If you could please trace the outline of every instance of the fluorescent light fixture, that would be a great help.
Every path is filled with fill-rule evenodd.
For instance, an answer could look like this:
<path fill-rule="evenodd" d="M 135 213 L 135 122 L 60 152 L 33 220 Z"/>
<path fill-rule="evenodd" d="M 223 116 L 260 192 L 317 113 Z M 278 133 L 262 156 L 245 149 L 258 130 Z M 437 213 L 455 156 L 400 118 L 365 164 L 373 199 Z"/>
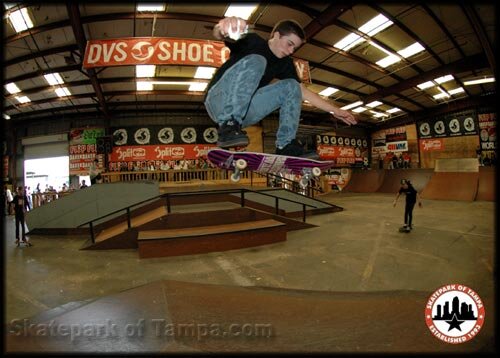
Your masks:
<path fill-rule="evenodd" d="M 32 101 L 26 96 L 21 96 L 23 97 L 16 96 L 15 99 L 19 101 L 17 102 L 23 103 L 21 104 L 27 103 Z"/>
<path fill-rule="evenodd" d="M 368 107 L 373 108 L 383 104 L 382 102 L 378 101 L 374 101 L 366 105 Z"/>
<path fill-rule="evenodd" d="M 152 91 L 153 89 L 153 84 L 149 82 L 139 81 L 137 82 L 136 83 L 136 90 L 139 91 Z"/>
<path fill-rule="evenodd" d="M 364 41 L 366 41 L 358 35 L 353 33 L 351 33 L 345 37 L 333 45 L 333 46 L 342 50 L 347 51 L 351 48 Z"/>
<path fill-rule="evenodd" d="M 161 11 L 165 11 L 165 4 L 157 3 L 141 3 L 137 5 L 137 11 L 147 11 L 152 12 Z"/>
<path fill-rule="evenodd" d="M 386 112 L 391 114 L 394 113 L 401 111 L 402 110 L 396 107 L 393 108 L 386 111 Z"/>
<path fill-rule="evenodd" d="M 224 17 L 229 17 L 233 16 L 241 18 L 245 20 L 248 20 L 252 14 L 256 9 L 258 5 L 256 4 L 231 4 L 226 11 L 224 15 Z"/>
<path fill-rule="evenodd" d="M 60 88 L 56 88 L 55 90 L 56 94 L 60 97 L 70 96 L 71 94 L 67 87 L 62 87 Z"/>
<path fill-rule="evenodd" d="M 383 59 L 376 62 L 377 65 L 384 68 L 389 66 L 397 62 L 401 61 L 401 58 L 395 55 L 389 55 Z"/>
<path fill-rule="evenodd" d="M 416 42 L 415 43 L 409 46 L 402 50 L 398 51 L 398 54 L 405 58 L 407 58 L 425 50 L 425 49 L 420 43 Z"/>
<path fill-rule="evenodd" d="M 9 84 L 5 85 L 6 90 L 10 93 L 13 94 L 21 92 L 21 91 L 15 83 L 7 83 Z"/>
<path fill-rule="evenodd" d="M 356 113 L 360 113 L 365 111 L 368 109 L 366 108 L 361 106 L 359 107 L 358 107 L 352 110 L 352 111 Z"/>
<path fill-rule="evenodd" d="M 16 3 L 4 3 L 4 6 L 6 10 L 7 10 L 17 5 Z"/>
<path fill-rule="evenodd" d="M 194 76 L 194 78 L 201 79 L 211 79 L 213 76 L 216 70 L 216 68 L 214 67 L 205 67 L 201 66 L 199 67 L 198 67 Z"/>
<path fill-rule="evenodd" d="M 440 93 L 433 96 L 434 99 L 439 99 L 451 97 L 450 96 L 448 93 Z"/>
<path fill-rule="evenodd" d="M 363 102 L 362 101 L 358 101 L 353 103 L 352 103 L 343 107 L 341 107 L 341 109 L 346 110 L 363 105 Z"/>
<path fill-rule="evenodd" d="M 207 82 L 196 82 L 191 84 L 188 90 L 191 91 L 199 91 L 201 92 L 205 90 L 208 84 Z"/>
<path fill-rule="evenodd" d="M 357 29 L 359 30 L 369 35 L 369 36 L 373 36 L 379 32 L 393 24 L 393 22 L 388 19 L 387 19 L 384 15 L 380 14 L 375 17 Z"/>
<path fill-rule="evenodd" d="M 369 111 L 374 115 L 372 116 L 376 118 L 383 117 L 388 117 L 388 115 L 384 113 L 378 112 L 371 110 Z"/>
<path fill-rule="evenodd" d="M 45 78 L 47 82 L 51 85 L 63 84 L 64 82 L 62 78 L 59 73 L 51 73 L 53 74 L 48 74 L 44 75 Z"/>
<path fill-rule="evenodd" d="M 422 83 L 416 86 L 418 87 L 418 88 L 422 90 L 433 87 L 436 85 L 435 83 L 431 81 L 427 81 L 427 82 Z"/>
<path fill-rule="evenodd" d="M 448 75 L 440 77 L 434 79 L 434 81 L 438 83 L 439 84 L 447 82 L 452 80 L 455 78 L 451 75 Z"/>
<path fill-rule="evenodd" d="M 369 41 L 369 44 L 377 48 L 388 55 L 394 55 L 391 52 L 382 47 L 375 43 L 371 41 Z"/>
<path fill-rule="evenodd" d="M 332 87 L 328 87 L 323 90 L 324 91 L 319 92 L 319 95 L 327 97 L 334 93 L 338 91 L 338 89 Z"/>
<path fill-rule="evenodd" d="M 154 77 L 155 75 L 155 70 L 156 66 L 154 65 L 136 65 L 136 77 L 140 78 L 145 77 Z"/>
<path fill-rule="evenodd" d="M 10 120 L 11 118 L 8 114 L 4 113 L 3 114 L 3 118 L 7 120 Z"/>
<path fill-rule="evenodd" d="M 485 78 L 473 80 L 464 81 L 463 84 L 467 86 L 468 85 L 475 85 L 479 84 L 495 82 L 495 78 L 493 77 L 487 77 Z"/>
<path fill-rule="evenodd" d="M 22 8 L 22 9 L 12 12 L 8 17 L 10 20 L 12 25 L 17 33 L 21 32 L 33 27 L 33 23 L 27 11 L 27 8 Z"/>
<path fill-rule="evenodd" d="M 454 95 L 460 93 L 465 92 L 464 88 L 463 87 L 459 87 L 451 90 L 446 91 L 449 93 L 447 94 Z"/>

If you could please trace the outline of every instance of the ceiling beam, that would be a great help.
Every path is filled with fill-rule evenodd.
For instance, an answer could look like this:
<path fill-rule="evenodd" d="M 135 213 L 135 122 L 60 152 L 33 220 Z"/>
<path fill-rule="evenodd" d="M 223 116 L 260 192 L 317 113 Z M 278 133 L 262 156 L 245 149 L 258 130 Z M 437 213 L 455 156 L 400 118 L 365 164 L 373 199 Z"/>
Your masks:
<path fill-rule="evenodd" d="M 463 6 L 464 11 L 472 26 L 477 36 L 485 54 L 488 60 L 489 65 L 494 74 L 496 70 L 496 62 L 493 50 L 483 26 L 472 4 L 465 3 L 461 6 Z"/>

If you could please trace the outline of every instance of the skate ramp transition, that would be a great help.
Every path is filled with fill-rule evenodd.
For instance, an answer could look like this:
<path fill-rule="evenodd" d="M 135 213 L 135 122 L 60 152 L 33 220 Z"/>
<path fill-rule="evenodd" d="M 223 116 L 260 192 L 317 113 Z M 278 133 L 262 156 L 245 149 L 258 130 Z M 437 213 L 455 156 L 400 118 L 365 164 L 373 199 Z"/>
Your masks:
<path fill-rule="evenodd" d="M 434 173 L 434 169 L 392 169 L 390 170 L 386 170 L 383 178 L 383 182 L 376 192 L 389 193 L 394 193 L 398 192 L 401 187 L 401 180 L 404 179 L 410 180 L 415 189 L 420 193 L 425 187 Z"/>
<path fill-rule="evenodd" d="M 475 200 L 491 201 L 495 201 L 496 197 L 495 182 L 496 184 L 495 178 L 496 172 L 495 167 L 479 167 L 479 178 L 477 194 Z"/>
<path fill-rule="evenodd" d="M 476 158 L 462 158 L 460 159 L 436 159 L 434 172 L 427 185 L 421 193 L 422 198 L 427 199 L 449 200 L 474 201 L 478 192 L 479 178 L 479 166 Z"/>
<path fill-rule="evenodd" d="M 106 215 L 124 207 L 126 207 L 160 195 L 158 182 L 150 181 L 142 181 L 140 182 L 118 182 L 93 185 L 87 188 L 75 191 L 75 192 L 37 208 L 27 213 L 26 218 L 26 222 L 31 234 L 48 233 L 54 233 L 56 232 L 67 233 L 76 228 L 82 224 Z M 108 216 L 106 220 L 111 219 Z"/>
<path fill-rule="evenodd" d="M 249 352 L 323 352 L 444 353 L 487 352 L 493 350 L 494 320 L 486 319 L 479 334 L 465 344 L 447 344 L 433 336 L 424 321 L 423 312 L 431 292 L 415 291 L 343 292 L 316 291 L 252 286 L 244 287 L 162 280 L 90 301 L 75 302 L 42 313 L 31 318 L 13 320 L 6 325 L 5 350 L 9 352 L 134 352 L 189 353 L 208 352 L 212 353 Z M 481 297 L 490 318 L 495 316 L 493 299 Z"/>
<path fill-rule="evenodd" d="M 347 192 L 370 193 L 375 192 L 379 189 L 382 184 L 385 173 L 385 170 L 371 170 L 353 169 L 351 177 L 348 183 L 342 191 Z"/>

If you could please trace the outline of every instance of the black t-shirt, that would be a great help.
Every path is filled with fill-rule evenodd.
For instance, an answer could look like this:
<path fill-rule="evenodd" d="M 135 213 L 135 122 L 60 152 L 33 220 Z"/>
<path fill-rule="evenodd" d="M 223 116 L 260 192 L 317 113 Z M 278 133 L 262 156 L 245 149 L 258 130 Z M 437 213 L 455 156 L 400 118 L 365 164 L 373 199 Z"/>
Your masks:
<path fill-rule="evenodd" d="M 406 194 L 406 202 L 409 203 L 416 203 L 417 196 L 417 192 L 413 186 L 409 185 L 407 189 L 401 187 L 399 191 L 399 194 L 403 194 L 402 193 Z"/>
<path fill-rule="evenodd" d="M 13 201 L 14 203 L 15 211 L 17 214 L 21 214 L 24 212 L 24 208 L 28 209 L 29 207 L 29 205 L 28 200 L 26 195 L 22 195 L 16 194 L 14 197 Z"/>
<path fill-rule="evenodd" d="M 218 69 L 207 88 L 207 93 L 212 86 L 221 78 L 225 71 L 242 58 L 251 54 L 255 54 L 262 55 L 267 61 L 267 66 L 260 82 L 258 88 L 265 86 L 270 83 L 272 79 L 286 79 L 291 78 L 300 83 L 293 61 L 290 57 L 279 58 L 274 55 L 269 47 L 268 42 L 258 35 L 254 33 L 250 33 L 238 41 L 234 42 L 225 42 L 225 45 L 231 50 L 229 59 Z"/>

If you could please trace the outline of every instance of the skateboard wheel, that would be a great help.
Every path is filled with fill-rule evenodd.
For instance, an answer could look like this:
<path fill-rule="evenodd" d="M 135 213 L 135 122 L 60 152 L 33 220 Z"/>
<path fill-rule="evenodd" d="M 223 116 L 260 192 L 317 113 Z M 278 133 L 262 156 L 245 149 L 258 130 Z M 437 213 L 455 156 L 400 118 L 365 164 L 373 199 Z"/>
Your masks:
<path fill-rule="evenodd" d="M 235 165 L 238 169 L 243 170 L 247 167 L 247 161 L 243 159 L 240 159 L 236 160 L 236 161 Z"/>
<path fill-rule="evenodd" d="M 235 183 L 239 182 L 241 177 L 240 177 L 239 173 L 238 175 L 235 173 L 234 173 L 230 175 L 230 180 Z"/>
<path fill-rule="evenodd" d="M 316 177 L 320 176 L 321 174 L 321 169 L 318 167 L 313 167 L 312 170 L 312 175 Z"/>

